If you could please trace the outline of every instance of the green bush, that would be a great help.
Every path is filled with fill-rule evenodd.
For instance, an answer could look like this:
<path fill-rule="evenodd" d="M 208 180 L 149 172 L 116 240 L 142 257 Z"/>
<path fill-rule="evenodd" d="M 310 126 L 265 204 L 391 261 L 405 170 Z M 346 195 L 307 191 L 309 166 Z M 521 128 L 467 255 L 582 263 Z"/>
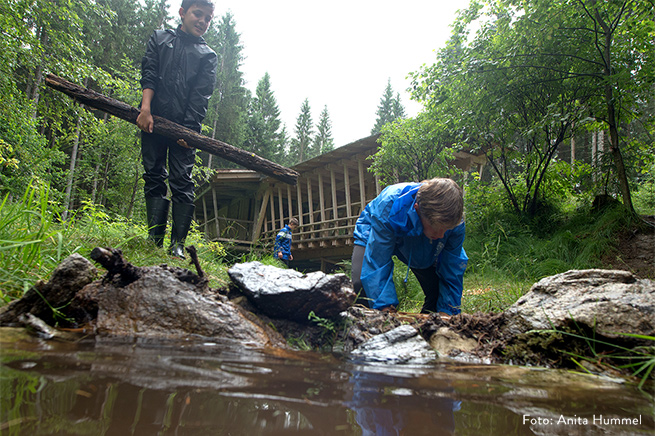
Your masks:
<path fill-rule="evenodd" d="M 643 215 L 655 215 L 655 165 L 652 165 L 649 171 L 645 172 L 640 179 L 640 182 L 632 193 L 633 204 L 637 212 Z"/>

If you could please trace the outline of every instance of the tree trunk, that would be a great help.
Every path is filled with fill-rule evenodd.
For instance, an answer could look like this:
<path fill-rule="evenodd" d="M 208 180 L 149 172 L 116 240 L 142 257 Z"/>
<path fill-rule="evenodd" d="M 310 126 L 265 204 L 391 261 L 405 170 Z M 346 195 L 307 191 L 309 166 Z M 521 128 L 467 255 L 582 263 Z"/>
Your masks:
<path fill-rule="evenodd" d="M 154 133 L 176 140 L 182 139 L 190 146 L 224 158 L 252 170 L 255 170 L 294 186 L 297 182 L 298 172 L 262 158 L 254 154 L 238 148 L 224 142 L 206 137 L 192 130 L 158 116 L 154 116 Z M 138 109 L 124 103 L 74 84 L 54 75 L 50 74 L 46 78 L 47 85 L 72 97 L 82 103 L 103 111 L 134 124 L 139 113 Z"/>
<path fill-rule="evenodd" d="M 131 220 L 134 207 L 136 201 L 136 197 L 138 189 L 138 185 L 140 178 L 140 173 L 138 164 L 135 171 L 135 175 L 134 182 L 132 187 L 132 191 L 129 203 L 128 204 L 128 208 L 126 212 L 126 217 Z"/>
<path fill-rule="evenodd" d="M 132 191 L 126 214 L 126 217 L 131 220 L 134 209 L 136 202 L 136 198 L 138 190 L 139 185 L 139 181 L 141 178 L 141 165 L 137 162 L 134 168 L 134 182 L 132 186 Z M 138 141 L 135 141 L 135 147 L 138 146 Z"/>
<path fill-rule="evenodd" d="M 615 166 L 619 183 L 624 206 L 631 213 L 636 214 L 632 203 L 631 194 L 626 171 L 620 147 L 614 94 L 612 84 L 610 80 L 612 74 L 611 63 L 611 47 L 613 35 L 613 31 L 602 18 L 597 9 L 595 11 L 595 18 L 603 30 L 605 39 L 604 52 L 604 74 L 607 80 L 605 86 L 605 100 L 607 108 L 607 123 L 609 127 L 610 139 L 609 137 L 610 148 Z"/>
<path fill-rule="evenodd" d="M 62 215 L 62 220 L 66 221 L 68 217 L 68 213 L 72 199 L 72 195 L 77 158 L 80 139 L 81 131 L 81 116 L 78 116 L 76 129 L 73 146 L 71 153 L 71 158 L 69 170 L 69 174 L 65 190 L 65 194 L 64 205 Z M 86 85 L 88 78 L 84 80 Z"/>
<path fill-rule="evenodd" d="M 612 99 L 608 99 L 608 107 L 610 123 L 610 148 L 616 169 L 624 205 L 631 213 L 636 213 L 633 206 L 630 189 L 628 183 L 627 174 L 621 151 L 619 145 L 619 138 L 618 131 L 615 120 L 615 112 L 614 104 Z M 610 94 L 612 93 L 610 88 Z"/>
<path fill-rule="evenodd" d="M 62 220 L 66 221 L 68 217 L 68 212 L 70 207 L 72 196 L 72 191 L 78 151 L 80 135 L 81 133 L 81 117 L 78 117 L 76 129 L 73 146 L 71 153 L 71 158 L 69 170 L 69 174 L 67 180 L 65 191 L 65 195 L 63 208 L 62 215 Z"/>
<path fill-rule="evenodd" d="M 215 135 L 217 126 L 217 119 L 215 119 L 213 125 L 212 135 L 212 139 L 215 139 Z M 209 154 L 208 158 L 207 167 L 211 169 L 212 167 L 213 154 Z"/>
<path fill-rule="evenodd" d="M 110 158 L 102 159 L 102 154 L 98 157 L 98 161 L 95 167 L 94 171 L 92 187 L 91 202 L 95 204 L 96 202 L 96 197 L 98 193 L 99 185 L 102 190 L 102 183 L 99 183 L 99 172 L 101 163 L 103 160 L 108 163 Z M 109 115 L 106 112 L 103 118 L 103 125 L 107 123 Z"/>
<path fill-rule="evenodd" d="M 43 57 L 37 67 L 35 74 L 34 82 L 32 90 L 32 94 L 30 97 L 33 102 L 33 109 L 32 118 L 36 120 L 37 114 L 37 110 L 40 97 L 40 86 L 42 82 L 43 78 L 43 65 L 45 62 L 45 57 Z M 41 26 L 41 46 L 44 50 L 48 44 L 48 35 L 45 29 Z"/>
<path fill-rule="evenodd" d="M 96 198 L 98 186 L 98 176 L 99 172 L 100 162 L 97 162 L 94 171 L 93 181 L 92 185 L 91 200 L 92 203 L 96 204 Z"/>

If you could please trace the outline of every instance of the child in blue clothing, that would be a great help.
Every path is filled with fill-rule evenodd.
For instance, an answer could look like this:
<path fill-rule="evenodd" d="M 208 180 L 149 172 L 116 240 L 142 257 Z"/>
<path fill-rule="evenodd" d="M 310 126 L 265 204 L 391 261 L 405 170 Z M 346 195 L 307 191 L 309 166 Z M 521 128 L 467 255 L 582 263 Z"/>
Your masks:
<path fill-rule="evenodd" d="M 288 266 L 293 257 L 291 253 L 292 237 L 292 232 L 298 227 L 299 223 L 296 218 L 291 218 L 288 224 L 280 230 L 276 236 L 274 250 L 274 255 Z"/>
<path fill-rule="evenodd" d="M 399 303 L 392 277 L 394 265 L 392 257 L 396 256 L 410 268 L 419 282 L 425 295 L 425 300 L 421 313 L 437 312 L 452 315 L 459 314 L 463 289 L 463 277 L 468 259 L 462 246 L 465 235 L 465 225 L 463 219 L 463 191 L 452 179 L 436 178 L 419 183 L 402 183 L 389 186 L 367 205 L 357 221 L 354 233 L 355 245 L 352 257 L 352 278 L 355 292 L 359 292 L 360 301 L 367 302 L 372 309 L 394 310 Z"/>

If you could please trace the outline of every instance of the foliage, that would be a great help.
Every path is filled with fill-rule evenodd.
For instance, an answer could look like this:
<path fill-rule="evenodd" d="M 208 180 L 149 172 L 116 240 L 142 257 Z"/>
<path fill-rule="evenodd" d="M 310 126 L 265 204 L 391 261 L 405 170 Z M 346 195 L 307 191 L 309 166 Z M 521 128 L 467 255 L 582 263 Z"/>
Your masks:
<path fill-rule="evenodd" d="M 38 133 L 38 120 L 32 117 L 32 104 L 26 100 L 15 90 L 0 93 L 0 104 L 7 109 L 0 112 L 0 191 L 8 193 L 14 196 L 20 196 L 24 189 L 34 179 L 44 184 L 52 183 L 56 184 L 62 180 L 63 174 L 60 167 L 65 161 L 65 154 L 55 148 L 48 147 L 46 138 Z M 57 198 L 57 193 L 53 192 L 51 196 Z"/>
<path fill-rule="evenodd" d="M 394 257 L 394 264 L 393 279 L 399 302 L 398 311 L 416 313 L 420 312 L 424 301 L 424 295 L 421 287 L 411 270 L 401 261 Z"/>
<path fill-rule="evenodd" d="M 653 65 L 645 65 L 643 60 L 652 58 L 653 19 L 645 2 L 636 1 L 596 2 L 577 0 L 562 0 L 555 2 L 527 1 L 491 1 L 472 2 L 453 25 L 453 34 L 447 46 L 439 52 L 436 63 L 413 74 L 413 96 L 425 103 L 431 116 L 449 126 L 463 149 L 485 152 L 516 213 L 534 216 L 543 198 L 544 180 L 562 142 L 582 128 L 609 129 L 613 165 L 607 169 L 615 172 L 626 207 L 632 209 L 627 189 L 627 172 L 622 150 L 627 131 L 619 127 L 634 120 L 650 105 L 639 103 L 652 101 Z"/>
<path fill-rule="evenodd" d="M 40 15 L 38 8 L 52 6 L 32 4 L 30 8 L 24 9 L 18 3 L 1 0 L 0 5 L 0 71 L 0 104 L 3 109 L 0 113 L 0 154 L 2 158 L 0 165 L 0 190 L 19 197 L 34 178 L 46 183 L 57 180 L 60 174 L 56 166 L 64 161 L 64 156 L 57 150 L 48 147 L 46 139 L 39 132 L 40 121 L 35 115 L 37 104 L 35 100 L 36 95 L 32 87 L 25 91 L 27 87 L 24 71 L 31 67 L 36 58 L 36 53 L 42 54 L 42 48 L 32 28 L 36 20 L 35 15 Z"/>
<path fill-rule="evenodd" d="M 470 203 L 476 219 L 467 218 L 467 238 L 464 245 L 470 259 L 467 274 L 484 273 L 489 270 L 501 270 L 511 274 L 518 281 L 534 282 L 541 278 L 571 269 L 582 269 L 602 267 L 602 256 L 616 248 L 617 236 L 636 223 L 621 207 L 612 207 L 593 213 L 587 205 L 565 213 L 559 209 L 548 209 L 535 220 L 528 220 L 511 213 L 511 209 L 501 210 L 476 206 L 474 201 L 481 196 L 481 192 L 488 193 L 493 191 L 483 184 L 477 192 L 469 187 L 466 198 L 467 208 Z"/>
<path fill-rule="evenodd" d="M 653 164 L 650 170 L 644 173 L 640 176 L 641 182 L 638 186 L 637 190 L 634 193 L 633 198 L 636 210 L 640 213 L 646 215 L 655 215 L 655 164 Z"/>
<path fill-rule="evenodd" d="M 313 322 L 320 327 L 322 327 L 327 332 L 334 334 L 336 330 L 334 321 L 317 316 L 312 310 L 308 315 L 308 320 Z"/>
<path fill-rule="evenodd" d="M 308 320 L 315 324 L 321 329 L 319 341 L 318 342 L 325 345 L 324 347 L 331 351 L 336 344 L 337 338 L 339 335 L 339 330 L 345 331 L 347 321 L 343 320 L 335 321 L 318 316 L 312 310 L 308 315 Z"/>
<path fill-rule="evenodd" d="M 454 158 L 448 131 L 445 126 L 423 112 L 415 118 L 401 119 L 385 125 L 382 129 L 382 134 L 379 140 L 381 146 L 373 156 L 372 170 L 376 175 L 380 176 L 385 183 L 390 184 L 400 181 L 420 181 L 434 177 L 446 177 L 456 175 L 456 169 L 448 164 Z"/>

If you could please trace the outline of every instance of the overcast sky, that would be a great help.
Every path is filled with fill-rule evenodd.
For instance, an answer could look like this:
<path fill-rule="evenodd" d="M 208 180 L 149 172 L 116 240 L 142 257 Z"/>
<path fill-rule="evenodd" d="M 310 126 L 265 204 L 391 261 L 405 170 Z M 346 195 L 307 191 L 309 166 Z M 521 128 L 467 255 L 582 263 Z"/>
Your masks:
<path fill-rule="evenodd" d="M 337 147 L 369 135 L 376 120 L 376 111 L 389 79 L 394 92 L 400 92 L 401 102 L 410 116 L 414 115 L 421 109 L 417 103 L 410 101 L 408 73 L 416 71 L 424 64 L 433 64 L 436 50 L 442 48 L 449 37 L 456 11 L 468 6 L 468 0 L 404 0 L 400 1 L 344 0 L 321 1 L 307 0 L 216 0 L 215 20 L 220 20 L 227 11 L 231 11 L 243 46 L 245 59 L 241 68 L 248 88 L 254 93 L 258 82 L 268 71 L 272 88 L 289 135 L 295 137 L 295 124 L 305 97 L 309 100 L 314 124 L 318 122 L 321 111 L 327 106 L 332 124 L 332 133 Z"/>

